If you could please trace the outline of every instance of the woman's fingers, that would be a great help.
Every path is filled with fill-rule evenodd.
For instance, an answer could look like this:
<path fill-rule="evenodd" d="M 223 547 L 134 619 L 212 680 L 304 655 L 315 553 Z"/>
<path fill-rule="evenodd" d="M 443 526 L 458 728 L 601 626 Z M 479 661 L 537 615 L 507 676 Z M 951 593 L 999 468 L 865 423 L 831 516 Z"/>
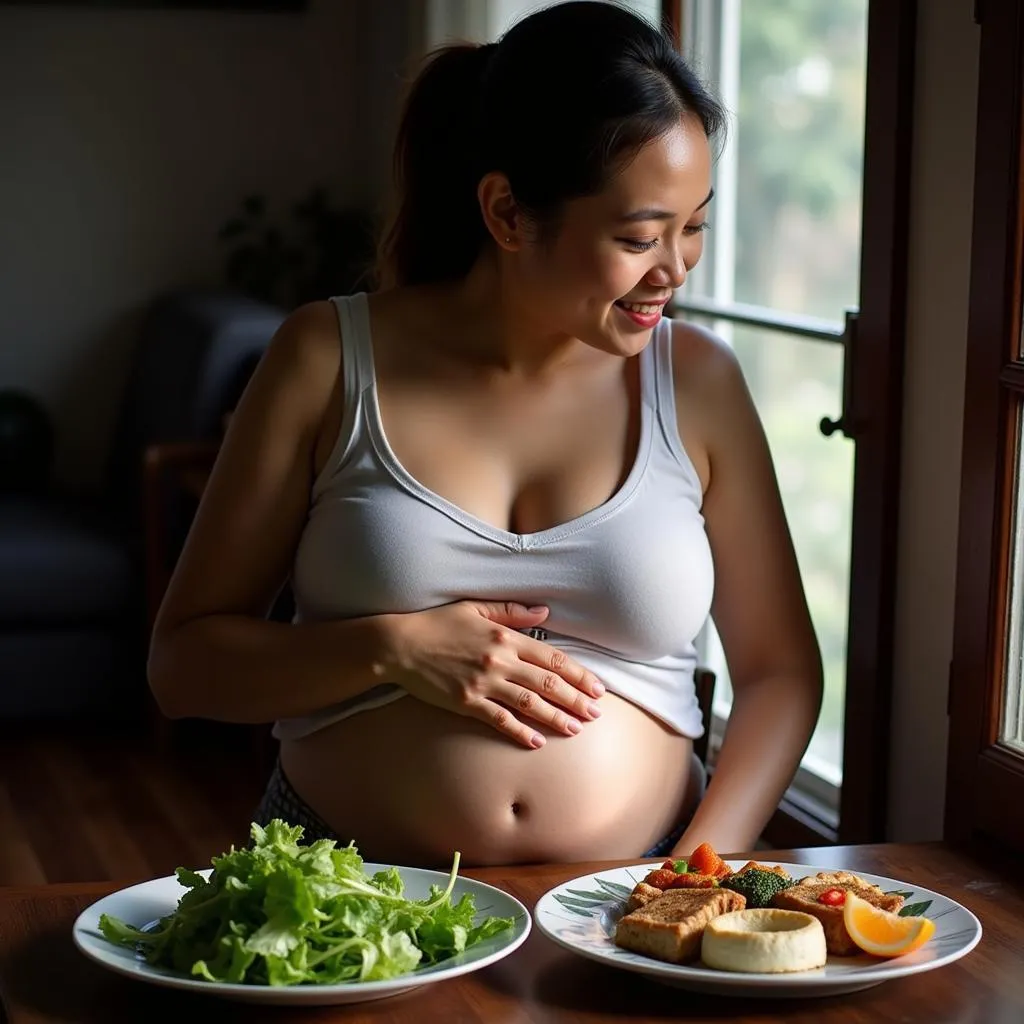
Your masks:
<path fill-rule="evenodd" d="M 544 745 L 545 737 L 530 726 L 519 720 L 507 706 L 490 699 L 479 699 L 466 708 L 470 716 L 478 719 L 527 748 L 536 749 Z"/>
<path fill-rule="evenodd" d="M 548 644 L 528 637 L 523 637 L 524 643 L 519 652 L 520 659 L 559 677 L 577 691 L 595 698 L 602 696 L 606 688 L 597 676 L 570 657 L 563 651 Z"/>
<path fill-rule="evenodd" d="M 541 705 L 556 705 L 578 719 L 591 720 L 600 716 L 601 711 L 594 699 L 575 685 L 567 682 L 565 676 L 554 668 L 545 668 L 537 665 L 522 663 L 510 682 L 519 685 L 523 692 L 516 696 L 523 711 L 532 710 L 536 697 L 539 701 L 538 710 L 545 714 Z"/>
<path fill-rule="evenodd" d="M 536 731 L 534 723 L 542 724 L 554 732 L 569 736 L 579 734 L 583 726 L 578 716 L 569 713 L 533 687 L 512 682 L 506 680 L 490 688 L 487 696 L 480 695 L 466 703 L 466 712 L 526 746 L 536 749 L 544 744 L 544 736 Z M 569 700 L 569 690 L 589 705 L 589 699 L 549 673 L 554 686 L 566 689 L 562 699 Z M 587 708 L 584 718 L 593 718 L 600 715 L 596 708 Z M 542 680 L 546 674 L 537 668 L 536 675 Z"/>
<path fill-rule="evenodd" d="M 528 720 L 523 729 L 530 729 L 529 721 L 540 723 L 555 732 L 570 736 L 578 734 L 583 726 L 581 719 L 588 720 L 598 717 L 600 712 L 588 697 L 571 687 L 552 673 L 533 668 L 531 680 L 506 680 L 494 686 L 485 701 L 507 710 L 517 724 L 510 727 L 517 729 L 522 719 Z M 578 711 L 568 711 L 566 706 L 574 703 L 581 704 Z M 495 725 L 501 727 L 511 724 L 503 719 Z"/>
<path fill-rule="evenodd" d="M 534 749 L 544 745 L 545 738 L 535 727 L 540 724 L 559 734 L 572 737 L 581 731 L 584 722 L 598 718 L 601 713 L 596 701 L 606 690 L 596 675 L 554 646 L 498 625 L 462 693 L 461 712 L 484 722 L 523 746 Z"/>
<path fill-rule="evenodd" d="M 508 696 L 499 698 L 524 716 L 546 725 L 557 732 L 572 736 L 579 733 L 582 726 L 578 718 L 566 712 L 563 708 L 553 704 L 536 690 L 525 686 L 510 684 Z"/>

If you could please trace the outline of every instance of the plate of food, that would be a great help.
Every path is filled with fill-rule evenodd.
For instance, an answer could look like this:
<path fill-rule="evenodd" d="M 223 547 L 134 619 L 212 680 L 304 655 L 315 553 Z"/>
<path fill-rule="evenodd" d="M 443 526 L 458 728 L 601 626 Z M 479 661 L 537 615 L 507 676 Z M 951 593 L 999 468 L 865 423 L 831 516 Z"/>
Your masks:
<path fill-rule="evenodd" d="M 967 955 L 981 939 L 982 927 L 973 912 L 939 893 L 889 877 L 808 866 L 722 860 L 706 843 L 688 861 L 668 859 L 660 865 L 642 864 L 581 876 L 547 891 L 533 912 L 538 928 L 554 942 L 581 956 L 697 992 L 724 995 L 791 998 L 836 995 L 868 988 L 886 981 L 939 968 Z"/>
<path fill-rule="evenodd" d="M 354 843 L 341 848 L 331 839 L 302 844 L 303 830 L 276 819 L 265 828 L 252 824 L 250 846 L 212 858 L 213 867 L 199 872 L 180 867 L 175 875 L 143 882 L 104 897 L 83 910 L 73 925 L 73 941 L 81 952 L 104 968 L 150 984 L 205 993 L 241 1002 L 290 1005 L 354 1003 L 389 996 L 478 970 L 510 954 L 527 939 L 532 919 L 525 905 L 500 889 L 458 875 L 458 852 L 449 873 L 363 862 Z"/>

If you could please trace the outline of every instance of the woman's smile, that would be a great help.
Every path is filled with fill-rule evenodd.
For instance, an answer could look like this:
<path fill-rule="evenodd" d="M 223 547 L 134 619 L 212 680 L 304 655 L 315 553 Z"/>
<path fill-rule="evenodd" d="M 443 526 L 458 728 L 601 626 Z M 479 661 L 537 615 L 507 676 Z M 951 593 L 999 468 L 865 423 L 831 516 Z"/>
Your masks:
<path fill-rule="evenodd" d="M 654 303 L 646 303 L 628 302 L 624 300 L 615 301 L 614 306 L 632 322 L 645 330 L 653 328 L 661 319 L 664 307 L 668 300 L 667 299 Z"/>

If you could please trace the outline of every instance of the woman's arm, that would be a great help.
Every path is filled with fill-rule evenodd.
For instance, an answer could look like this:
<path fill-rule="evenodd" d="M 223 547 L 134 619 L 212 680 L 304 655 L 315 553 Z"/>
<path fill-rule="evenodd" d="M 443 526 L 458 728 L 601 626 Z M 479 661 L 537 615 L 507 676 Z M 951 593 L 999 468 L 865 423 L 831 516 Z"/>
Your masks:
<path fill-rule="evenodd" d="M 374 686 L 387 646 L 385 617 L 295 626 L 264 620 L 287 578 L 308 509 L 317 443 L 333 403 L 332 421 L 338 421 L 341 394 L 340 345 L 336 314 L 328 302 L 305 305 L 288 318 L 271 341 L 230 421 L 218 459 L 158 614 L 151 643 L 148 670 L 151 689 L 163 712 L 171 717 L 193 716 L 240 722 L 264 722 L 321 708 Z"/>
<path fill-rule="evenodd" d="M 734 695 L 725 737 L 708 790 L 673 853 L 683 857 L 704 841 L 719 851 L 750 851 L 792 781 L 817 720 L 822 698 L 821 658 L 810 617 L 766 439 L 734 353 L 721 341 L 687 324 L 675 324 L 674 356 L 678 417 L 684 442 L 702 455 L 698 459 L 705 486 L 703 513 L 715 563 L 716 583 L 712 614 L 726 653 Z"/>

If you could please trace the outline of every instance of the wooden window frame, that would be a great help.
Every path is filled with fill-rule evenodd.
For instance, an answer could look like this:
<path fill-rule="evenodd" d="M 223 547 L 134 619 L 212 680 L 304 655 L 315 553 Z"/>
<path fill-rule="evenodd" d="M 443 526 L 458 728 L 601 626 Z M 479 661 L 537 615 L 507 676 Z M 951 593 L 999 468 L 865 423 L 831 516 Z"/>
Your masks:
<path fill-rule="evenodd" d="M 953 654 L 949 682 L 949 736 L 944 833 L 947 840 L 959 843 L 991 838 L 1024 851 L 1024 820 L 1018 811 L 1024 801 L 1024 759 L 997 744 L 1004 686 L 1018 411 L 1024 404 L 1024 360 L 1020 359 L 1022 251 L 1024 247 L 1024 162 L 1021 155 L 1024 84 L 1024 14 L 1020 0 L 989 0 L 976 4 L 976 19 L 981 24 L 973 217 Z"/>

